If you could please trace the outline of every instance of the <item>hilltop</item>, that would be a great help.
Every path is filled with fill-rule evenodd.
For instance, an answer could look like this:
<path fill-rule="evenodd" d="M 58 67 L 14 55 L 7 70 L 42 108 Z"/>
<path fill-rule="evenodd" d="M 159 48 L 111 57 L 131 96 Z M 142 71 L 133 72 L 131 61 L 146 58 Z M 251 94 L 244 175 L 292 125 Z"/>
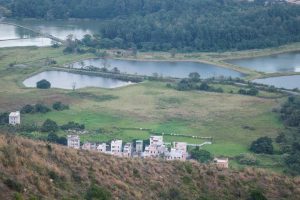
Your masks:
<path fill-rule="evenodd" d="M 1 192 L 0 199 L 45 199 L 90 199 L 94 193 L 103 197 L 102 199 L 214 199 L 249 199 L 251 195 L 256 196 L 264 195 L 268 199 L 300 199 L 300 191 L 297 186 L 300 182 L 299 178 L 293 178 L 261 170 L 249 168 L 239 171 L 228 170 L 224 171 L 216 169 L 213 165 L 201 165 L 197 163 L 189 162 L 150 160 L 119 158 L 95 152 L 71 149 L 61 146 L 22 138 L 6 134 L 0 136 L 0 188 Z"/>

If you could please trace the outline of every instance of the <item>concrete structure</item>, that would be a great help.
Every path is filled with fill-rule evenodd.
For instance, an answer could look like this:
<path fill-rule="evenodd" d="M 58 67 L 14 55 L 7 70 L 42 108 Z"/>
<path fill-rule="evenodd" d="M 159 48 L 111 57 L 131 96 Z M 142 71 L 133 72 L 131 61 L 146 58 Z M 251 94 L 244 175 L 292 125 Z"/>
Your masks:
<path fill-rule="evenodd" d="M 87 150 L 96 150 L 97 148 L 96 144 L 94 143 L 87 142 L 82 145 L 82 149 Z"/>
<path fill-rule="evenodd" d="M 150 136 L 150 145 L 157 145 L 158 146 L 163 145 L 163 136 Z"/>
<path fill-rule="evenodd" d="M 181 152 L 181 159 L 179 160 L 186 160 L 187 156 L 187 143 L 185 142 L 174 142 L 173 145 L 174 149 Z"/>
<path fill-rule="evenodd" d="M 165 155 L 165 159 L 168 160 L 180 160 L 185 161 L 186 159 L 186 152 L 181 151 L 183 150 L 174 149 L 176 148 L 171 148 L 171 151 L 166 153 Z"/>
<path fill-rule="evenodd" d="M 229 166 L 229 162 L 228 158 L 224 158 L 220 159 L 218 158 L 214 158 L 214 162 L 217 166 L 219 168 L 223 169 L 227 169 Z"/>
<path fill-rule="evenodd" d="M 132 143 L 126 143 L 123 150 L 123 157 L 131 157 L 132 155 L 133 150 L 132 145 Z"/>
<path fill-rule="evenodd" d="M 111 143 L 111 154 L 113 155 L 122 156 L 122 140 L 112 140 Z"/>
<path fill-rule="evenodd" d="M 106 149 L 107 146 L 106 143 L 101 143 L 103 144 L 99 144 L 97 147 L 97 151 L 101 152 L 106 153 L 107 149 L 106 151 L 107 147 Z"/>
<path fill-rule="evenodd" d="M 68 135 L 67 138 L 67 144 L 69 148 L 81 149 L 80 148 L 80 139 L 78 135 Z"/>
<path fill-rule="evenodd" d="M 136 152 L 139 154 L 143 152 L 143 140 L 137 140 L 136 143 Z"/>
<path fill-rule="evenodd" d="M 14 125 L 20 124 L 20 112 L 18 111 L 14 112 L 11 112 L 9 115 L 9 124 Z"/>

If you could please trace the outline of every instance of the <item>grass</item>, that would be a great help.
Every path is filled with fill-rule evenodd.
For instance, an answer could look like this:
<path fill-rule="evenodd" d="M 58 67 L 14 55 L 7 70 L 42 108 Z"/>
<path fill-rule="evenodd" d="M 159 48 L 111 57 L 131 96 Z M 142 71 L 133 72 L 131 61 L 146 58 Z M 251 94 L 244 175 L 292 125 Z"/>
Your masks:
<path fill-rule="evenodd" d="M 274 139 L 283 127 L 276 114 L 271 109 L 278 107 L 283 99 L 266 92 L 262 92 L 259 97 L 244 96 L 236 94 L 223 93 L 213 93 L 190 91 L 184 92 L 165 87 L 167 83 L 157 82 L 146 82 L 116 89 L 89 88 L 72 91 L 56 89 L 43 90 L 23 88 L 21 84 L 22 80 L 38 70 L 44 69 L 40 62 L 47 57 L 53 58 L 61 64 L 84 58 L 90 57 L 90 54 L 78 55 L 62 55 L 62 49 L 44 48 L 8 48 L 0 50 L 0 112 L 20 109 L 24 104 L 33 104 L 40 102 L 50 105 L 57 100 L 70 105 L 70 110 L 59 111 L 53 111 L 46 114 L 22 115 L 22 123 L 41 123 L 48 118 L 56 121 L 60 125 L 73 121 L 85 124 L 86 128 L 90 133 L 82 136 L 82 141 L 106 141 L 117 138 L 127 141 L 134 139 L 145 139 L 149 137 L 151 131 L 127 130 L 119 128 L 147 128 L 159 133 L 176 133 L 206 137 L 212 137 L 215 144 L 203 146 L 216 156 L 233 156 L 248 152 L 248 148 L 251 142 L 261 136 L 269 136 Z M 185 137 L 165 136 L 166 142 L 179 141 L 185 141 L 189 143 L 200 143 L 204 141 Z M 216 87 L 220 86 L 227 92 L 232 90 L 236 93 L 239 88 L 235 86 L 225 85 L 213 85 Z M 9 67 L 9 63 L 25 63 L 27 67 Z M 99 128 L 108 130 L 104 133 L 96 133 Z M 34 133 L 33 137 L 39 137 L 38 133 Z M 205 56 L 215 57 L 211 53 Z M 60 131 L 61 135 L 66 134 Z"/>

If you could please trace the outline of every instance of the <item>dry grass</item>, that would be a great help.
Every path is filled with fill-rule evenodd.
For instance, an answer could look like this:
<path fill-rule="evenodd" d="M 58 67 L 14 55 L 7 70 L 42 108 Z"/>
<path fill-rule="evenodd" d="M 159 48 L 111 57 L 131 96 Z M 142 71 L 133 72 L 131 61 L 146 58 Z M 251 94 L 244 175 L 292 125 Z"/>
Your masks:
<path fill-rule="evenodd" d="M 259 190 L 270 199 L 300 199 L 300 191 L 298 187 L 300 182 L 299 178 L 293 178 L 264 171 L 248 168 L 242 171 L 233 171 L 231 170 L 221 171 L 212 166 L 202 165 L 192 162 L 187 162 L 132 159 L 118 158 L 96 152 L 68 149 L 64 147 L 52 144 L 48 145 L 42 142 L 32 141 L 27 139 L 4 135 L 0 135 L 0 191 L 0 199 L 11 199 L 14 195 L 15 191 L 4 184 L 4 180 L 11 179 L 21 184 L 23 189 L 20 193 L 26 198 L 33 196 L 45 199 L 83 199 L 87 189 L 92 182 L 110 191 L 114 199 L 200 199 L 205 197 L 208 199 L 233 199 L 239 196 L 239 199 L 247 199 L 251 190 Z"/>

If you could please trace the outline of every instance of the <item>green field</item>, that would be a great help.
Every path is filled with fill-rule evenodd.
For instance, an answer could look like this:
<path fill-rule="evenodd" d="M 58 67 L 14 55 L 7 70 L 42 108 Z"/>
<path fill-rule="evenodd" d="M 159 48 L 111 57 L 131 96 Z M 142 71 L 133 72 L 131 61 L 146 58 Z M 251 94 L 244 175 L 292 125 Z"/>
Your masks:
<path fill-rule="evenodd" d="M 88 54 L 80 55 L 63 55 L 61 49 L 45 48 L 0 49 L 0 112 L 16 110 L 27 104 L 44 103 L 50 106 L 56 100 L 70 105 L 70 109 L 62 111 L 52 111 L 46 114 L 30 114 L 22 115 L 22 122 L 26 124 L 36 123 L 40 125 L 48 118 L 54 120 L 60 125 L 73 121 L 84 124 L 89 133 L 81 136 L 82 141 L 90 141 L 101 142 L 116 138 L 128 141 L 135 139 L 147 139 L 152 132 L 163 133 L 176 133 L 213 138 L 213 144 L 203 147 L 218 157 L 222 155 L 232 157 L 247 152 L 251 142 L 261 136 L 268 136 L 274 139 L 283 127 L 276 113 L 271 110 L 278 107 L 285 98 L 278 94 L 263 92 L 258 97 L 244 96 L 238 94 L 230 94 L 230 90 L 236 93 L 240 87 L 227 85 L 214 85 L 224 89 L 225 93 L 219 93 L 192 91 L 184 92 L 166 87 L 166 83 L 146 81 L 142 83 L 116 89 L 87 88 L 74 91 L 56 89 L 44 90 L 23 88 L 22 81 L 36 71 L 44 70 L 50 68 L 43 65 L 45 58 L 50 57 L 55 59 L 60 65 L 80 59 L 92 56 Z M 176 141 L 185 141 L 189 143 L 201 143 L 206 140 L 185 137 L 165 136 L 165 141 L 169 142 Z M 36 133 L 30 133 L 34 137 L 46 136 L 46 134 Z M 272 162 L 272 159 L 261 158 L 262 162 Z M 14 66 L 10 63 L 16 64 L 26 63 L 26 66 Z M 152 131 L 143 131 L 138 128 L 146 128 Z M 66 135 L 67 133 L 60 131 L 59 135 Z M 273 169 L 272 165 L 261 165 Z M 99 128 L 105 131 L 98 132 Z M 114 98 L 106 98 L 108 96 Z"/>

